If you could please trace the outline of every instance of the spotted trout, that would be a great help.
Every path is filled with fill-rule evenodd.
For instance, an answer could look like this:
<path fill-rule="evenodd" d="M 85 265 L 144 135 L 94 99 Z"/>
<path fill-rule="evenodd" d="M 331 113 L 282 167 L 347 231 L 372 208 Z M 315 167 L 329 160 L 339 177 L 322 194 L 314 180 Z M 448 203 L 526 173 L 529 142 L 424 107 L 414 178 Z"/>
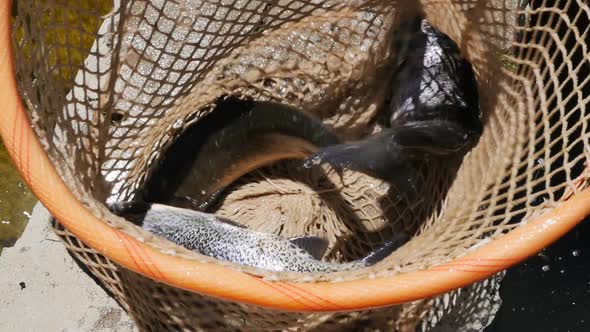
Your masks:
<path fill-rule="evenodd" d="M 456 43 L 447 35 L 434 28 L 426 19 L 416 18 L 401 25 L 394 43 L 398 52 L 391 83 L 391 100 L 387 109 L 389 116 L 389 126 L 378 133 L 359 141 L 340 144 L 324 148 L 309 157 L 305 162 L 306 167 L 324 163 L 328 163 L 337 168 L 346 168 L 363 172 L 394 184 L 400 191 L 415 192 L 413 161 L 422 160 L 432 155 L 450 155 L 463 150 L 478 139 L 483 129 L 479 105 L 479 100 L 476 79 L 470 63 L 462 56 Z"/>
<path fill-rule="evenodd" d="M 257 231 L 249 229 L 230 220 L 208 213 L 158 204 L 153 204 L 138 202 L 123 202 L 110 205 L 112 212 L 140 226 L 150 232 L 186 248 L 215 258 L 253 267 L 272 271 L 311 272 L 334 272 L 365 267 L 374 264 L 390 254 L 407 240 L 407 236 L 401 233 L 362 259 L 355 261 L 344 263 L 325 262 L 320 260 L 327 247 L 327 242 L 319 237 L 307 236 L 289 239 L 276 235 Z"/>

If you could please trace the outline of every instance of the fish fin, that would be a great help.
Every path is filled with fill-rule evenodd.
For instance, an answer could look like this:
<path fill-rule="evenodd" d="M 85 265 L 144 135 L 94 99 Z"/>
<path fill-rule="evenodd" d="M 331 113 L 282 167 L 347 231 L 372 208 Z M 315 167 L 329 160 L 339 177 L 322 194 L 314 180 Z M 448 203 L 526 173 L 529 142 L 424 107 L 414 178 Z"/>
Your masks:
<path fill-rule="evenodd" d="M 327 163 L 331 164 L 334 168 L 348 168 L 361 171 L 370 170 L 378 170 L 385 162 L 390 160 L 395 151 L 390 151 L 392 147 L 389 141 L 391 136 L 388 129 L 359 141 L 329 146 L 321 149 L 317 152 L 309 157 L 304 162 L 304 167 L 310 168 L 316 165 Z"/>
<path fill-rule="evenodd" d="M 320 260 L 324 255 L 330 242 L 322 238 L 315 236 L 302 236 L 298 237 L 290 238 L 289 241 L 295 245 L 301 248 L 307 252 L 316 259 Z"/>
<path fill-rule="evenodd" d="M 377 249 L 372 252 L 361 260 L 368 266 L 372 265 L 382 260 L 387 257 L 404 244 L 409 240 L 409 236 L 405 232 L 401 232 L 394 235 L 391 239 L 384 243 L 384 245 Z"/>
<path fill-rule="evenodd" d="M 109 210 L 114 214 L 134 223 L 135 224 L 141 226 L 146 213 L 151 208 L 151 204 L 147 202 L 141 201 L 129 201 L 125 202 L 119 202 L 113 203 L 108 206 Z"/>
<path fill-rule="evenodd" d="M 118 202 L 110 204 L 108 207 L 111 212 L 117 215 L 132 214 L 144 213 L 148 211 L 151 205 L 152 204 L 142 201 L 129 201 L 125 202 Z"/>
<path fill-rule="evenodd" d="M 222 217 L 216 216 L 216 219 L 219 221 L 230 225 L 233 226 L 241 228 L 247 228 L 246 226 L 230 219 Z"/>
<path fill-rule="evenodd" d="M 211 194 L 205 201 L 201 202 L 198 206 L 201 211 L 207 211 L 220 200 L 220 198 L 224 193 L 226 189 L 226 187 L 224 187 L 220 189 Z"/>
<path fill-rule="evenodd" d="M 416 174 L 412 166 L 414 158 L 411 154 L 407 154 L 395 141 L 396 133 L 394 129 L 387 129 L 375 135 L 370 136 L 363 140 L 355 142 L 336 145 L 327 147 L 322 149 L 304 161 L 304 167 L 309 168 L 319 164 L 328 163 L 337 169 L 344 168 L 362 172 L 393 184 L 399 191 L 409 197 L 414 197 L 417 192 L 415 181 Z"/>

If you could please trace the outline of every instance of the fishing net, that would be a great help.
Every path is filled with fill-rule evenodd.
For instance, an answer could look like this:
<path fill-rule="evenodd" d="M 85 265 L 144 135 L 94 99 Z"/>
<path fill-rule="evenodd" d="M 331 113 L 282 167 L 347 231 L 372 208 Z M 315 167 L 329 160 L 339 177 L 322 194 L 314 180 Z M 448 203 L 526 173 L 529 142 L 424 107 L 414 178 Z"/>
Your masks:
<path fill-rule="evenodd" d="M 590 9 L 584 0 L 538 1 L 527 5 L 516 0 L 372 1 L 141 0 L 89 1 L 57 0 L 16 0 L 12 2 L 13 45 L 18 86 L 33 127 L 52 163 L 76 197 L 102 221 L 162 252 L 189 260 L 211 262 L 270 280 L 301 282 L 359 280 L 420 270 L 460 257 L 555 207 L 587 186 L 586 164 L 589 156 L 587 106 L 590 97 L 588 35 Z M 325 260 L 346 261 L 362 257 L 396 233 L 404 230 L 412 239 L 389 257 L 369 268 L 329 274 L 307 274 L 267 272 L 205 257 L 158 238 L 109 213 L 103 203 L 130 199 L 140 188 L 159 158 L 184 130 L 210 112 L 223 95 L 292 104 L 318 116 L 338 134 L 352 141 L 372 131 L 372 120 L 384 105 L 387 71 L 393 58 L 391 46 L 399 21 L 421 10 L 432 24 L 455 40 L 474 68 L 478 81 L 485 128 L 478 145 L 458 162 L 434 160 L 419 165 L 418 201 L 409 201 L 381 181 L 349 170 L 340 175 L 329 168 L 302 170 L 289 160 L 252 172 L 235 183 L 216 207 L 216 212 L 250 227 L 286 236 L 316 234 L 331 241 Z M 488 324 L 500 302 L 497 295 L 499 276 L 438 297 L 376 309 L 339 313 L 287 312 L 205 296 L 161 283 L 124 268 L 88 246 L 56 221 L 53 226 L 68 248 L 135 319 L 144 330 L 382 330 L 477 330 Z"/>

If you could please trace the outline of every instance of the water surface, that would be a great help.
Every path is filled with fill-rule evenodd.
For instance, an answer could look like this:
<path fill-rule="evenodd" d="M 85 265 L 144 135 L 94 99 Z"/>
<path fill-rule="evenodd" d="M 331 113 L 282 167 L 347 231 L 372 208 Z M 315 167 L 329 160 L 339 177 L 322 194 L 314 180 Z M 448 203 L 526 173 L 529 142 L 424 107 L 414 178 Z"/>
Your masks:
<path fill-rule="evenodd" d="M 21 179 L 1 141 L 0 142 L 0 254 L 4 247 L 12 246 L 14 243 L 23 232 L 36 199 Z"/>

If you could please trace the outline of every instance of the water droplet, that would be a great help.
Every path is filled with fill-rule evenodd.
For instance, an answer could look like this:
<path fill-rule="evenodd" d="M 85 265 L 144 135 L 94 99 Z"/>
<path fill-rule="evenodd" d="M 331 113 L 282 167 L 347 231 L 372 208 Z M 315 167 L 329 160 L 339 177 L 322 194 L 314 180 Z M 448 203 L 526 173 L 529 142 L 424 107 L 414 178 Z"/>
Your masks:
<path fill-rule="evenodd" d="M 309 168 L 315 165 L 317 165 L 321 164 L 321 156 L 317 155 L 310 160 L 308 160 L 304 163 L 304 167 Z"/>
<path fill-rule="evenodd" d="M 549 271 L 550 270 L 550 266 L 549 265 L 546 265 L 542 266 L 542 271 L 545 272 Z"/>
<path fill-rule="evenodd" d="M 580 253 L 579 250 L 573 250 L 572 252 L 572 256 L 576 257 L 579 256 Z"/>

